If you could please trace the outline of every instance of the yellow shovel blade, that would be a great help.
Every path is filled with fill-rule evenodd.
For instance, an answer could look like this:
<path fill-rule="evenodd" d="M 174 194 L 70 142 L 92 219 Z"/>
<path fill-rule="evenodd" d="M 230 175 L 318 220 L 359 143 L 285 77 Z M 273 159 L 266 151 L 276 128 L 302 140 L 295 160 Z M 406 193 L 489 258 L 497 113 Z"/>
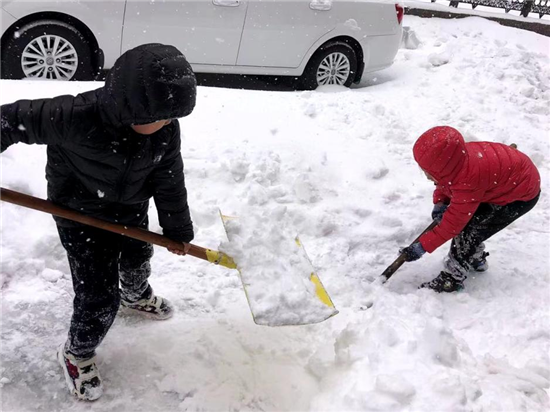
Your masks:
<path fill-rule="evenodd" d="M 231 257 L 222 252 L 209 249 L 206 249 L 206 253 L 208 261 L 217 265 L 220 265 L 232 269 L 238 269 L 235 263 Z"/>
<path fill-rule="evenodd" d="M 336 308 L 335 307 L 326 290 L 321 282 L 320 278 L 313 271 L 310 276 L 310 280 L 315 286 L 315 291 L 318 298 L 326 305 L 332 308 Z M 296 243 L 303 251 L 303 252 L 311 265 L 311 261 L 305 252 L 303 245 L 298 237 L 295 238 Z"/>

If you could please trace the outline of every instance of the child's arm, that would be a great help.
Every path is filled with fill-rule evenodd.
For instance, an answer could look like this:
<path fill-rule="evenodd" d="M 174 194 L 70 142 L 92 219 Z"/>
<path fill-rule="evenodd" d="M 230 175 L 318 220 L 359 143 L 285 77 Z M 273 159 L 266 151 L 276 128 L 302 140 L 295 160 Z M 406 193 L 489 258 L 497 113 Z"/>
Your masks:
<path fill-rule="evenodd" d="M 180 131 L 178 122 L 174 120 L 175 126 L 175 130 L 174 135 L 161 162 L 154 171 L 152 176 L 154 187 L 154 200 L 157 207 L 160 225 L 163 229 L 164 235 L 176 241 L 184 242 L 188 243 L 194 238 L 193 227 L 187 200 L 187 193 L 183 170 L 183 163 L 180 150 Z"/>
<path fill-rule="evenodd" d="M 450 203 L 450 198 L 446 195 L 444 193 L 441 187 L 437 185 L 436 186 L 436 187 L 433 194 L 433 203 L 435 204 L 439 203 L 448 204 Z"/>
<path fill-rule="evenodd" d="M 20 142 L 28 144 L 58 144 L 62 142 L 69 133 L 73 112 L 74 96 L 60 96 L 52 99 L 20 100 L 10 104 L 1 105 L 1 119 L 0 123 L 1 127 L 0 133 L 1 145 L 0 151 L 3 152 L 11 145 Z"/>

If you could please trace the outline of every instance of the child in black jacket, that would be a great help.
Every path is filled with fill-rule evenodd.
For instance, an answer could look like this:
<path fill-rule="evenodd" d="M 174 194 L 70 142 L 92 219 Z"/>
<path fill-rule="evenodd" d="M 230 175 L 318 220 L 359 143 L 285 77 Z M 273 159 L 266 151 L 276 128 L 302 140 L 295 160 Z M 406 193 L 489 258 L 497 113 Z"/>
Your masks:
<path fill-rule="evenodd" d="M 1 152 L 17 142 L 48 145 L 46 175 L 48 183 L 48 198 L 53 202 L 91 216 L 116 223 L 147 228 L 149 199 L 154 199 L 164 234 L 174 240 L 187 243 L 193 239 L 194 233 L 188 205 L 180 147 L 180 130 L 177 118 L 189 115 L 196 104 L 196 80 L 190 65 L 175 47 L 158 44 L 146 44 L 126 52 L 116 62 L 107 77 L 104 87 L 74 96 L 61 96 L 50 99 L 23 100 L 1 106 Z M 67 252 L 75 290 L 74 309 L 67 341 L 59 348 L 58 355 L 69 389 L 80 399 L 93 400 L 102 395 L 102 382 L 95 363 L 95 351 L 112 325 L 120 305 L 127 311 L 144 314 L 157 319 L 168 319 L 174 310 L 167 300 L 155 295 L 148 281 L 151 271 L 152 245 L 55 217 L 61 241 Z"/>

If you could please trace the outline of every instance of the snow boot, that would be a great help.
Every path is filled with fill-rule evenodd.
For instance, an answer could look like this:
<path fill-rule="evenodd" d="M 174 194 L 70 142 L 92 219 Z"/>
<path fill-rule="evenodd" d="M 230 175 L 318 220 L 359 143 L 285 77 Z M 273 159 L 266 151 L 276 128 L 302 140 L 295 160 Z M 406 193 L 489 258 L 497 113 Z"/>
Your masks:
<path fill-rule="evenodd" d="M 66 352 L 64 343 L 58 348 L 57 357 L 64 374 L 69 391 L 80 400 L 92 401 L 96 400 L 102 395 L 103 391 L 102 381 L 95 363 L 96 356 L 85 360 L 80 360 L 70 353 Z"/>
<path fill-rule="evenodd" d="M 487 252 L 482 251 L 478 256 L 478 254 L 474 255 L 471 261 L 471 265 L 473 270 L 477 272 L 484 272 L 488 270 L 488 263 L 486 259 L 486 257 L 491 255 Z"/>
<path fill-rule="evenodd" d="M 444 292 L 448 292 L 448 293 L 462 290 L 464 288 L 463 281 L 464 279 L 461 280 L 454 277 L 451 274 L 444 271 L 441 271 L 439 275 L 431 281 L 421 284 L 419 288 L 428 288 L 433 290 L 439 293 Z"/>
<path fill-rule="evenodd" d="M 155 295 L 152 293 L 150 297 L 141 299 L 135 302 L 129 302 L 121 298 L 121 312 L 128 314 L 136 314 L 157 320 L 164 320 L 173 316 L 174 309 L 170 302 L 166 299 Z"/>

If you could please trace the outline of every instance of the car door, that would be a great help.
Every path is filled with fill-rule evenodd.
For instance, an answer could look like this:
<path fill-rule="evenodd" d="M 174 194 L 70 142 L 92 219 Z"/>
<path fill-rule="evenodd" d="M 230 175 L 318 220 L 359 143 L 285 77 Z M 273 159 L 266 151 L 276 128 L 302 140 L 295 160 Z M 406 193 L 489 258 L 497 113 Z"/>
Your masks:
<path fill-rule="evenodd" d="M 310 47 L 322 36 L 334 29 L 336 22 L 332 18 L 332 2 L 319 0 L 263 0 L 249 2 L 237 65 L 242 66 L 280 67 L 295 68 L 299 66 Z"/>
<path fill-rule="evenodd" d="M 183 52 L 191 64 L 212 65 L 235 65 L 246 14 L 247 1 L 241 0 L 181 0 L 177 1 L 165 0 L 128 0 L 126 8 L 122 44 L 122 52 L 141 44 L 146 43 L 158 42 L 175 46 Z"/>

